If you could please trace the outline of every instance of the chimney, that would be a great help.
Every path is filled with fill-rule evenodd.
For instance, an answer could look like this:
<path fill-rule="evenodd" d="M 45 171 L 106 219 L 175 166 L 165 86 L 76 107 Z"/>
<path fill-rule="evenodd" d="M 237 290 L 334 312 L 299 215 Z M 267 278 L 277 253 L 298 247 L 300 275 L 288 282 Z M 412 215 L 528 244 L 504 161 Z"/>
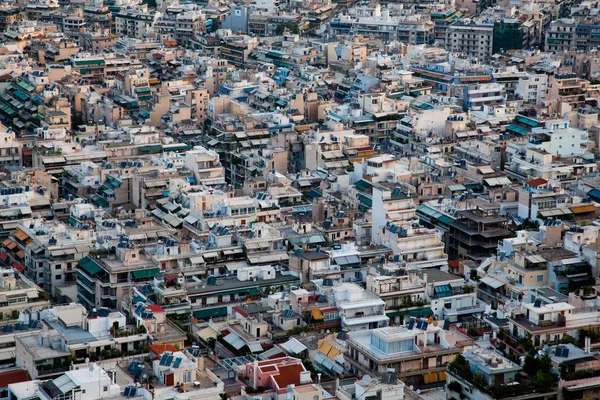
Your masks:
<path fill-rule="evenodd" d="M 254 372 L 253 386 L 254 384 L 255 388 L 257 384 L 258 372 L 258 361 L 259 360 L 255 359 L 253 368 Z"/>

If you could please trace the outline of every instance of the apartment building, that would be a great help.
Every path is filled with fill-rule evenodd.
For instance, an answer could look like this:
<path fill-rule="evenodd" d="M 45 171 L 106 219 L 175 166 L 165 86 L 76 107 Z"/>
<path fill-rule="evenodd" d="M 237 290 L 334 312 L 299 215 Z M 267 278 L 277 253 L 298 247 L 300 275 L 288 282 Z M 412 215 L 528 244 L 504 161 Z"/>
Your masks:
<path fill-rule="evenodd" d="M 491 56 L 493 48 L 493 39 L 494 23 L 472 19 L 460 19 L 446 29 L 446 43 L 445 41 L 446 50 L 455 53 L 463 54 L 467 57 L 474 57 L 483 60 Z"/>
<path fill-rule="evenodd" d="M 144 11 L 140 9 L 125 9 L 120 11 L 114 16 L 116 33 L 121 35 L 121 36 L 139 39 L 143 39 L 147 38 L 149 33 L 153 28 L 154 23 L 156 19 L 156 16 L 154 12 Z"/>
<path fill-rule="evenodd" d="M 389 327 L 364 331 L 350 332 L 347 337 L 345 359 L 350 366 L 350 370 L 361 375 L 370 374 L 380 376 L 384 373 L 394 371 L 399 377 L 406 378 L 406 384 L 422 385 L 424 381 L 424 376 L 433 373 L 445 372 L 448 364 L 453 360 L 455 356 L 462 353 L 465 346 L 470 346 L 474 342 L 467 336 L 454 329 L 445 330 L 423 319 L 411 319 L 409 326 Z"/>

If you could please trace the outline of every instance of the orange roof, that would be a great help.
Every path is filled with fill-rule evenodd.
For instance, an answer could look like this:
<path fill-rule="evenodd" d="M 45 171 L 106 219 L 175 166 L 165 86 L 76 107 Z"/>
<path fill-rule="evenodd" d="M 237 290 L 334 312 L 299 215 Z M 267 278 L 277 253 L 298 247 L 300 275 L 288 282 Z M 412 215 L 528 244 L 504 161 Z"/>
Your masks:
<path fill-rule="evenodd" d="M 149 351 L 157 355 L 161 355 L 165 352 L 175 352 L 179 351 L 177 348 L 172 345 L 166 344 L 152 344 L 148 346 Z"/>
<path fill-rule="evenodd" d="M 242 316 L 242 317 L 246 318 L 250 315 L 243 310 L 237 306 L 233 306 L 235 307 L 232 307 L 232 310 L 236 312 Z"/>
<path fill-rule="evenodd" d="M 596 207 L 592 204 L 584 204 L 586 205 L 571 206 L 570 209 L 573 213 L 578 214 L 592 212 L 596 212 L 598 211 Z"/>
<path fill-rule="evenodd" d="M 527 185 L 534 187 L 538 187 L 546 184 L 548 181 L 542 178 L 537 178 L 527 182 L 526 181 Z"/>
<path fill-rule="evenodd" d="M 300 383 L 300 373 L 306 370 L 305 369 L 302 363 L 298 364 L 278 365 L 279 374 L 273 376 L 273 380 L 276 382 L 279 389 L 283 389 L 292 384 L 299 385 Z"/>

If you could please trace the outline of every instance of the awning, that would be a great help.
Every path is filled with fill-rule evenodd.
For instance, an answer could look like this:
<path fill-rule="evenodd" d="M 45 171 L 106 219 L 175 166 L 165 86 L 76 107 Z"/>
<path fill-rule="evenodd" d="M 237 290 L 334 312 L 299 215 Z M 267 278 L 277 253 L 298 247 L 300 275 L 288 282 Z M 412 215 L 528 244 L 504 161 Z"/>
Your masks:
<path fill-rule="evenodd" d="M 92 277 L 97 273 L 102 270 L 101 266 L 89 256 L 86 256 L 78 262 L 79 265 L 83 271 L 87 274 Z"/>
<path fill-rule="evenodd" d="M 573 213 L 570 209 L 566 208 L 557 208 L 555 209 L 545 210 L 539 211 L 540 215 L 543 217 L 551 217 L 556 216 L 569 215 Z"/>
<path fill-rule="evenodd" d="M 323 312 L 319 309 L 315 309 L 311 312 L 313 320 L 319 321 L 320 320 L 324 320 L 324 316 Z"/>
<path fill-rule="evenodd" d="M 25 257 L 25 253 L 24 250 L 20 250 L 16 253 L 16 257 L 22 259 Z"/>
<path fill-rule="evenodd" d="M 12 250 L 18 245 L 10 239 L 6 239 L 3 243 L 3 246 L 8 249 L 11 250 Z"/>
<path fill-rule="evenodd" d="M 390 311 L 385 314 L 390 318 L 398 317 L 401 316 L 410 315 L 410 314 L 409 310 L 401 310 L 397 311 Z"/>
<path fill-rule="evenodd" d="M 425 307 L 425 308 L 410 310 L 409 311 L 409 315 L 412 316 L 418 317 L 421 316 L 431 316 L 433 313 L 431 308 L 429 307 Z"/>
<path fill-rule="evenodd" d="M 437 297 L 446 297 L 454 295 L 449 285 L 445 285 L 435 286 L 434 288 L 434 292 Z"/>
<path fill-rule="evenodd" d="M 207 309 L 195 311 L 193 313 L 194 318 L 201 319 L 208 319 L 216 317 L 226 316 L 227 314 L 227 307 L 216 307 L 218 308 Z"/>
<path fill-rule="evenodd" d="M 160 271 L 159 268 L 150 268 L 148 269 L 140 270 L 136 271 L 132 271 L 131 273 L 134 279 L 143 279 L 152 278 L 157 275 Z"/>
<path fill-rule="evenodd" d="M 210 339 L 216 339 L 218 334 L 215 330 L 210 327 L 207 327 L 197 332 L 197 336 L 206 342 Z"/>
<path fill-rule="evenodd" d="M 456 185 L 451 185 L 447 188 L 452 192 L 457 191 L 466 191 L 467 189 L 464 185 L 460 184 Z"/>
<path fill-rule="evenodd" d="M 23 241 L 27 240 L 29 237 L 26 233 L 18 229 L 15 235 L 15 236 L 18 240 Z"/>
<path fill-rule="evenodd" d="M 254 353 L 260 353 L 264 351 L 264 350 L 261 344 L 259 343 L 249 343 L 248 346 L 251 352 Z"/>
<path fill-rule="evenodd" d="M 142 152 L 157 151 L 161 151 L 162 149 L 162 145 L 158 144 L 154 145 L 150 145 L 140 146 L 138 149 L 138 151 Z"/>
<path fill-rule="evenodd" d="M 600 190 L 598 189 L 592 189 L 591 191 L 587 192 L 587 196 L 592 198 L 593 199 L 597 201 L 600 201 Z"/>
<path fill-rule="evenodd" d="M 295 338 L 291 338 L 286 342 L 281 344 L 280 347 L 287 353 L 291 355 L 296 355 L 301 353 L 307 350 L 307 347 L 296 339 Z"/>
<path fill-rule="evenodd" d="M 487 276 L 480 279 L 480 282 L 482 282 L 488 286 L 494 289 L 497 289 L 505 285 L 504 284 L 504 283 L 491 277 Z"/>
<path fill-rule="evenodd" d="M 17 262 L 13 262 L 12 265 L 12 267 L 22 273 L 24 272 L 24 268 L 18 263 Z"/>
<path fill-rule="evenodd" d="M 510 185 L 511 181 L 506 177 L 500 177 L 498 178 L 489 178 L 484 180 L 484 181 L 488 186 L 492 187 L 497 186 L 501 186 Z"/>
<path fill-rule="evenodd" d="M 596 212 L 598 211 L 596 207 L 595 206 L 591 204 L 586 204 L 588 205 L 573 206 L 569 207 L 571 211 L 575 214 L 579 214 L 592 212 Z"/>
<path fill-rule="evenodd" d="M 247 344 L 244 341 L 238 334 L 231 332 L 226 337 L 225 335 L 224 340 L 237 350 L 239 350 Z"/>
<path fill-rule="evenodd" d="M 6 252 L 2 251 L 1 253 L 0 251 L 0 261 L 5 262 L 6 262 L 7 258 L 8 258 L 8 254 Z"/>

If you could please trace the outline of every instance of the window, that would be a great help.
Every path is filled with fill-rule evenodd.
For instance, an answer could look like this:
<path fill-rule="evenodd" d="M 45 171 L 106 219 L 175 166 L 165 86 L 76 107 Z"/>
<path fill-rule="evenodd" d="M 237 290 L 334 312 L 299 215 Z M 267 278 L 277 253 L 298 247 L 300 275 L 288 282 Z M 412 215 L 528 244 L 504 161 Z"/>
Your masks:
<path fill-rule="evenodd" d="M 183 375 L 183 379 L 184 383 L 188 383 L 192 381 L 192 372 L 190 371 L 185 371 Z"/>
<path fill-rule="evenodd" d="M 56 275 L 55 274 L 55 278 L 56 280 L 60 280 L 62 279 L 62 275 L 60 274 Z"/>
<path fill-rule="evenodd" d="M 60 264 L 56 264 L 58 265 L 55 265 L 55 270 L 60 270 L 61 269 L 61 265 Z"/>
<path fill-rule="evenodd" d="M 544 276 L 542 275 L 538 275 L 537 278 L 537 282 L 543 282 L 544 278 Z"/>
<path fill-rule="evenodd" d="M 108 390 L 108 386 L 104 386 L 103 389 L 104 392 L 107 392 Z"/>

